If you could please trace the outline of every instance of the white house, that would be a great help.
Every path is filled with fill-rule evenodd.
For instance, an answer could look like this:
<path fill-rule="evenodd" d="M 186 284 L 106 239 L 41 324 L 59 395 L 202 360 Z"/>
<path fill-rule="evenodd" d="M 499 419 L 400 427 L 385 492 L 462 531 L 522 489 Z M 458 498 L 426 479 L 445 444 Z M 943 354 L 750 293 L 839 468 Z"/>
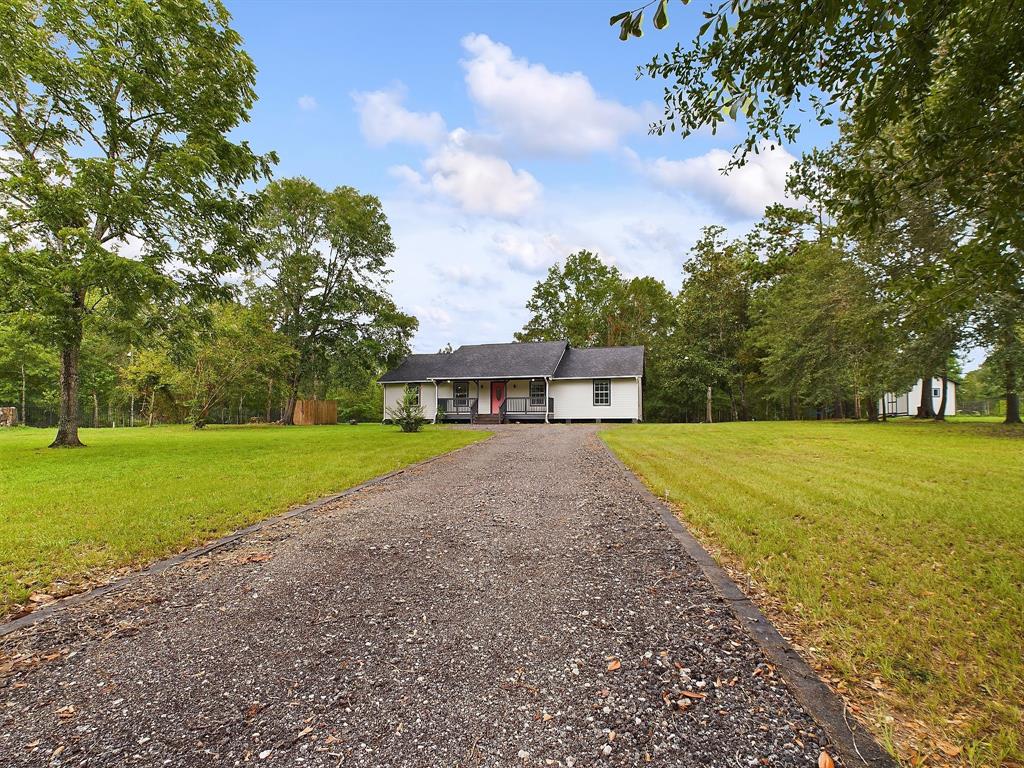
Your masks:
<path fill-rule="evenodd" d="M 907 393 L 888 393 L 879 403 L 879 413 L 888 416 L 901 416 L 916 415 L 921 401 L 922 388 L 925 380 L 919 379 Z M 942 394 L 942 378 L 937 377 L 930 379 L 929 385 L 931 393 L 933 412 L 937 414 L 941 408 Z M 956 415 L 956 382 L 952 379 L 947 379 L 947 391 L 946 406 L 943 416 Z"/>
<path fill-rule="evenodd" d="M 573 348 L 565 341 L 547 342 L 465 345 L 449 353 L 411 355 L 379 379 L 384 388 L 384 418 L 403 398 L 406 390 L 414 390 L 426 417 L 436 421 L 465 421 L 473 423 L 501 423 L 511 421 L 641 421 L 643 417 L 644 348 L 640 346 L 591 348 Z"/>

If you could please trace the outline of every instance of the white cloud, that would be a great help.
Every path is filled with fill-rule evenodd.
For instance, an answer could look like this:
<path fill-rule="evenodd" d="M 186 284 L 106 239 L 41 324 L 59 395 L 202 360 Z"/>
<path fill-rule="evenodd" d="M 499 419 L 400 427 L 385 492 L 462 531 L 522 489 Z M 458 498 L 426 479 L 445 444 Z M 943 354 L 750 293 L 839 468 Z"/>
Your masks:
<path fill-rule="evenodd" d="M 450 341 L 452 345 L 509 341 L 528 319 L 525 306 L 534 286 L 551 264 L 584 247 L 598 254 L 607 262 L 616 264 L 627 277 L 649 274 L 665 281 L 671 291 L 678 288 L 682 263 L 704 224 L 728 223 L 722 216 L 695 209 L 691 202 L 634 180 L 628 187 L 556 189 L 539 205 L 512 223 L 488 217 L 471 216 L 431 196 L 425 197 L 400 189 L 383 199 L 397 247 L 394 268 L 393 295 L 401 307 L 420 316 L 421 325 L 413 344 L 417 351 L 434 352 Z M 441 307 L 451 321 L 443 328 L 413 307 Z M 675 233 L 679 240 L 670 247 L 652 247 L 643 234 L 654 240 L 670 240 L 668 233 Z M 627 237 L 627 233 L 641 233 L 639 237 Z"/>
<path fill-rule="evenodd" d="M 424 169 L 429 175 L 429 182 L 435 192 L 455 202 L 466 212 L 501 217 L 516 217 L 528 211 L 539 198 L 542 190 L 540 183 L 527 171 L 514 169 L 507 161 L 500 157 L 478 153 L 460 146 L 458 142 L 450 142 L 424 162 Z"/>
<path fill-rule="evenodd" d="M 671 160 L 664 157 L 645 161 L 627 148 L 627 156 L 642 173 L 662 187 L 682 191 L 738 216 L 755 217 L 762 215 L 766 206 L 778 202 L 797 203 L 794 199 L 787 197 L 785 188 L 786 176 L 796 158 L 782 147 L 771 150 L 768 144 L 762 144 L 759 154 L 749 156 L 745 165 L 726 174 L 723 170 L 731 160 L 731 153 L 723 149 L 713 149 L 700 156 L 681 160 Z"/>
<path fill-rule="evenodd" d="M 450 134 L 447 142 L 438 148 L 423 161 L 423 173 L 407 165 L 392 166 L 388 171 L 390 175 L 400 181 L 405 188 L 421 196 L 432 195 L 452 203 L 467 213 L 493 216 L 501 218 L 516 218 L 532 208 L 542 192 L 541 184 L 527 171 L 514 169 L 505 159 L 475 148 L 486 145 L 462 129 L 457 129 Z"/>
<path fill-rule="evenodd" d="M 557 260 L 566 256 L 569 252 L 565 245 L 557 235 L 536 233 L 525 230 L 514 232 L 499 232 L 494 234 L 493 241 L 498 251 L 506 256 L 509 267 L 516 271 L 532 275 L 542 273 Z"/>
<path fill-rule="evenodd" d="M 393 166 L 388 169 L 389 175 L 401 182 L 406 187 L 416 192 L 422 193 L 427 191 L 429 187 L 424 181 L 422 176 L 419 172 L 407 165 L 401 165 Z"/>
<path fill-rule="evenodd" d="M 679 231 L 659 224 L 653 224 L 648 221 L 639 220 L 629 222 L 624 229 L 621 242 L 624 248 L 629 250 L 662 253 L 672 256 L 681 256 L 685 251 L 687 246 Z"/>
<path fill-rule="evenodd" d="M 316 98 L 310 95 L 304 95 L 298 98 L 297 103 L 300 109 L 304 111 L 312 111 L 318 108 L 318 103 Z"/>
<path fill-rule="evenodd" d="M 402 104 L 406 94 L 404 86 L 397 85 L 391 89 L 367 92 L 352 93 L 360 119 L 361 132 L 372 146 L 382 146 L 392 142 L 401 142 L 431 146 L 438 144 L 444 139 L 446 131 L 445 121 L 438 112 L 423 113 L 407 110 Z"/>
<path fill-rule="evenodd" d="M 413 305 L 413 314 L 420 320 L 421 324 L 428 323 L 434 328 L 443 330 L 449 328 L 452 323 L 452 317 L 445 309 L 434 306 L 429 306 Z"/>
<path fill-rule="evenodd" d="M 617 102 L 599 97 L 586 76 L 579 72 L 553 73 L 545 67 L 514 56 L 509 47 L 491 40 L 487 35 L 473 34 L 463 38 L 462 45 L 470 57 L 463 61 L 470 95 L 483 110 L 486 118 L 506 137 L 527 150 L 579 155 L 589 152 L 614 149 L 624 134 L 643 128 L 647 121 L 640 112 Z"/>
<path fill-rule="evenodd" d="M 479 288 L 495 286 L 499 279 L 491 273 L 480 271 L 460 262 L 441 264 L 439 270 L 446 280 L 465 287 Z M 457 302 L 454 306 L 463 312 L 476 307 Z"/>

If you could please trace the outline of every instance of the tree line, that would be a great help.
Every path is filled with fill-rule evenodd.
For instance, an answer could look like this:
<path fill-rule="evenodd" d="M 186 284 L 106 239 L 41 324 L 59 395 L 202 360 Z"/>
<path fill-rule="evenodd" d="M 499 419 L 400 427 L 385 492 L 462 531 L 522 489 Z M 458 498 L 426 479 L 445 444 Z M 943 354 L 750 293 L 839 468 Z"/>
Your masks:
<path fill-rule="evenodd" d="M 950 299 L 948 292 L 953 277 L 941 267 L 957 244 L 955 229 L 938 225 L 921 202 L 906 205 L 907 214 L 858 238 L 809 209 L 773 205 L 746 235 L 731 239 L 722 226 L 707 226 L 681 266 L 681 287 L 675 292 L 654 277 L 627 278 L 590 251 L 579 251 L 553 267 L 535 286 L 527 306 L 531 318 L 516 336 L 519 341 L 567 339 L 575 346 L 645 345 L 646 351 L 645 415 L 649 420 L 682 421 L 824 418 L 885 419 L 884 394 L 907 392 L 919 378 L 924 380 L 921 401 L 910 405 L 918 417 L 944 419 L 945 401 L 934 407 L 931 390 L 962 379 L 958 357 L 968 345 L 981 344 L 993 350 L 973 390 L 974 396 L 1002 396 L 1008 402 L 1007 421 L 1020 418 L 1015 399 L 1020 370 L 1013 362 L 1024 344 L 1024 325 L 1017 321 L 1012 339 L 1005 341 L 984 297 Z M 922 297 L 922 285 L 938 300 Z M 1001 370 L 1003 389 L 994 389 Z"/>
<path fill-rule="evenodd" d="M 327 192 L 306 179 L 283 179 L 252 192 L 270 178 L 276 154 L 260 154 L 230 134 L 247 119 L 255 98 L 255 67 L 218 0 L 185 0 L 173 3 L 115 3 L 102 0 L 11 0 L 5 4 L 0 59 L 0 395 L 39 417 L 52 411 L 57 430 L 53 447 L 79 447 L 78 427 L 86 413 L 96 425 L 147 419 L 187 420 L 199 427 L 211 419 L 254 412 L 289 423 L 299 394 L 349 392 L 354 403 L 369 398 L 371 376 L 406 352 L 417 320 L 397 309 L 388 293 L 392 235 L 379 201 L 345 186 Z"/>
<path fill-rule="evenodd" d="M 142 301 L 130 318 L 119 317 L 109 295 L 88 293 L 78 360 L 77 407 L 80 423 L 91 426 L 128 426 L 160 422 L 189 423 L 199 428 L 211 421 L 237 423 L 259 421 L 291 423 L 299 396 L 340 399 L 342 419 L 379 419 L 382 403 L 376 376 L 407 353 L 417 320 L 397 309 L 387 292 L 388 260 L 394 249 L 386 218 L 378 199 L 345 187 L 328 192 L 305 178 L 272 181 L 260 194 L 251 236 L 260 244 L 228 293 L 216 298 Z M 0 400 L 19 404 L 27 423 L 49 426 L 60 407 L 61 356 L 38 330 L 45 317 L 34 306 L 6 313 L 0 320 Z"/>
<path fill-rule="evenodd" d="M 729 167 L 795 139 L 805 123 L 839 126 L 839 138 L 830 147 L 804 155 L 788 182 L 791 190 L 809 202 L 823 224 L 812 241 L 753 279 L 750 308 L 764 338 L 744 349 L 768 351 L 757 357 L 773 396 L 823 404 L 828 392 L 867 392 L 879 390 L 879 382 L 907 382 L 898 369 L 909 361 L 924 377 L 948 374 L 950 352 L 972 342 L 989 350 L 984 379 L 997 378 L 1005 401 L 1007 423 L 1020 423 L 1019 391 L 1024 363 L 1024 100 L 1024 25 L 1014 0 L 925 0 L 921 2 L 840 0 L 808 2 L 715 0 L 702 10 L 689 6 L 684 12 L 701 15 L 697 34 L 638 68 L 638 75 L 663 82 L 663 117 L 651 125 L 652 133 L 687 135 L 731 122 L 743 132 Z M 610 18 L 623 41 L 644 35 L 645 12 L 652 9 L 653 26 L 664 34 L 670 23 L 669 0 L 652 0 Z M 822 326 L 823 334 L 805 337 L 809 314 L 773 315 L 774 307 L 787 307 L 795 313 L 817 313 L 821 321 L 844 316 L 863 332 L 839 334 L 835 324 Z M 705 357 L 708 368 L 732 371 L 719 380 L 747 387 L 748 359 Z M 757 253 L 762 266 L 775 257 L 749 242 L 736 247 Z M 859 312 L 878 313 L 870 334 L 856 317 Z M 869 359 L 884 346 L 897 351 L 876 364 Z M 835 355 L 849 364 L 820 366 L 816 362 Z M 803 290 L 801 280 L 818 285 L 819 293 Z M 852 349 L 862 355 L 855 365 L 847 355 Z M 666 381 L 682 379 L 669 371 Z"/>

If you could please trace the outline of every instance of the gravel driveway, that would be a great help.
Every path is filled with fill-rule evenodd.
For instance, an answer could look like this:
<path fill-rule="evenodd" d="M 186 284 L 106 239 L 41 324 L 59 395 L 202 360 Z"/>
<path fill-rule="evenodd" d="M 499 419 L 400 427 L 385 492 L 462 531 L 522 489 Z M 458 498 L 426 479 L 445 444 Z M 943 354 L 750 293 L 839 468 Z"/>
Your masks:
<path fill-rule="evenodd" d="M 510 766 L 531 765 L 816 766 L 823 737 L 692 562 L 604 449 L 591 426 L 527 425 L 498 428 L 492 439 L 387 480 L 320 512 L 266 529 L 238 546 L 136 581 L 119 592 L 69 609 L 0 643 L 0 764 L 118 766 L 322 765 L 327 766 Z"/>

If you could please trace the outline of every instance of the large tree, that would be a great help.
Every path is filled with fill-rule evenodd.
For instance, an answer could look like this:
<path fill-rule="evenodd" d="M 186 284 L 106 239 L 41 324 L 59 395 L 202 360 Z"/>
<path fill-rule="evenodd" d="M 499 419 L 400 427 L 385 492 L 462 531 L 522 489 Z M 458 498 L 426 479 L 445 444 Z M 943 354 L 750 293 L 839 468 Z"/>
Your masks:
<path fill-rule="evenodd" d="M 288 398 L 283 417 L 284 423 L 292 423 L 295 403 L 303 385 L 315 391 L 316 380 L 333 371 L 332 379 L 346 384 L 361 380 L 363 374 L 393 363 L 408 352 L 409 342 L 418 325 L 416 319 L 398 310 L 387 291 L 390 270 L 387 263 L 394 252 L 391 230 L 379 199 L 346 186 L 327 191 L 306 178 L 273 181 L 262 194 L 262 213 L 258 225 L 262 244 L 258 268 L 249 277 L 252 297 L 269 308 L 278 330 L 291 342 L 297 353 L 288 375 Z"/>
<path fill-rule="evenodd" d="M 997 357 L 1006 367 L 1007 399 L 1016 399 L 1017 355 L 1012 353 L 1015 309 L 1024 306 L 1024 190 L 1020 180 L 1024 173 L 1024 16 L 1015 0 L 926 0 L 922 2 L 838 0 L 741 2 L 726 0 L 712 3 L 694 40 L 652 60 L 643 70 L 650 77 L 667 79 L 664 118 L 651 126 L 655 132 L 678 131 L 686 134 L 742 117 L 747 130 L 733 161 L 795 139 L 803 120 L 842 124 L 838 164 L 823 192 L 848 229 L 877 230 L 906 200 L 939 194 L 960 224 L 959 243 L 945 262 L 954 274 L 969 280 L 973 300 L 981 312 L 980 339 L 993 350 L 1010 349 Z M 642 34 L 644 8 L 655 7 L 655 27 L 664 28 L 668 22 L 668 0 L 655 0 L 638 9 L 617 14 L 611 21 L 621 26 L 621 38 Z M 930 285 L 924 283 L 914 301 L 921 306 L 934 298 Z"/>
<path fill-rule="evenodd" d="M 777 399 L 798 406 L 814 406 L 823 413 L 830 409 L 835 417 L 861 416 L 861 405 L 866 401 L 868 413 L 874 418 L 874 406 L 887 390 L 894 375 L 892 369 L 899 352 L 893 343 L 885 305 L 863 267 L 834 237 L 824 236 L 802 244 L 793 254 L 779 280 L 761 295 L 756 336 L 768 385 Z M 854 413 L 846 412 L 846 402 L 854 402 Z"/>
<path fill-rule="evenodd" d="M 566 340 L 574 346 L 587 347 L 611 344 L 617 334 L 614 328 L 617 305 L 616 299 L 621 294 L 623 281 L 618 269 L 603 262 L 598 255 L 586 249 L 568 256 L 563 263 L 556 263 L 550 267 L 545 278 L 536 283 L 526 307 L 531 316 L 522 330 L 514 335 L 519 342 L 558 340 Z"/>
<path fill-rule="evenodd" d="M 677 359 L 681 371 L 691 371 L 691 376 L 680 376 L 681 380 L 692 379 L 701 374 L 705 376 L 702 388 L 722 389 L 728 397 L 731 418 L 749 419 L 749 406 L 747 394 L 747 378 L 755 361 L 749 351 L 747 337 L 751 323 L 750 306 L 753 292 L 756 260 L 744 241 L 726 241 L 724 228 L 715 225 L 705 228 L 700 238 L 691 251 L 691 257 L 683 266 L 684 280 L 679 296 L 679 337 L 684 343 L 684 354 Z"/>
<path fill-rule="evenodd" d="M 128 316 L 153 297 L 217 292 L 221 277 L 247 259 L 245 231 L 253 208 L 238 186 L 267 175 L 273 156 L 257 156 L 245 142 L 233 142 L 227 135 L 247 118 L 255 97 L 255 69 L 219 0 L 0 0 L 0 205 L 0 285 L 40 319 L 37 329 L 60 355 L 60 408 L 55 446 L 79 446 L 78 427 L 79 362 L 85 316 L 101 301 L 113 312 Z"/>
<path fill-rule="evenodd" d="M 653 126 L 656 131 L 677 130 L 685 134 L 744 116 L 747 130 L 739 149 L 758 152 L 766 143 L 792 141 L 808 113 L 822 125 L 845 119 L 853 151 L 875 150 L 874 166 L 859 166 L 867 185 L 907 190 L 924 181 L 940 181 L 961 205 L 972 201 L 992 212 L 990 222 L 1020 247 L 1024 224 L 1016 214 L 1024 207 L 1024 190 L 1018 181 L 1024 169 L 1024 25 L 1016 0 L 875 0 L 813 0 L 809 2 L 716 0 L 704 12 L 700 31 L 692 40 L 656 57 L 641 70 L 651 77 L 666 80 L 664 117 Z M 655 6 L 655 27 L 668 25 L 668 0 L 652 0 L 640 8 L 611 17 L 620 26 L 622 39 L 642 34 L 644 9 Z M 883 212 L 870 195 L 849 200 L 850 207 Z"/>

